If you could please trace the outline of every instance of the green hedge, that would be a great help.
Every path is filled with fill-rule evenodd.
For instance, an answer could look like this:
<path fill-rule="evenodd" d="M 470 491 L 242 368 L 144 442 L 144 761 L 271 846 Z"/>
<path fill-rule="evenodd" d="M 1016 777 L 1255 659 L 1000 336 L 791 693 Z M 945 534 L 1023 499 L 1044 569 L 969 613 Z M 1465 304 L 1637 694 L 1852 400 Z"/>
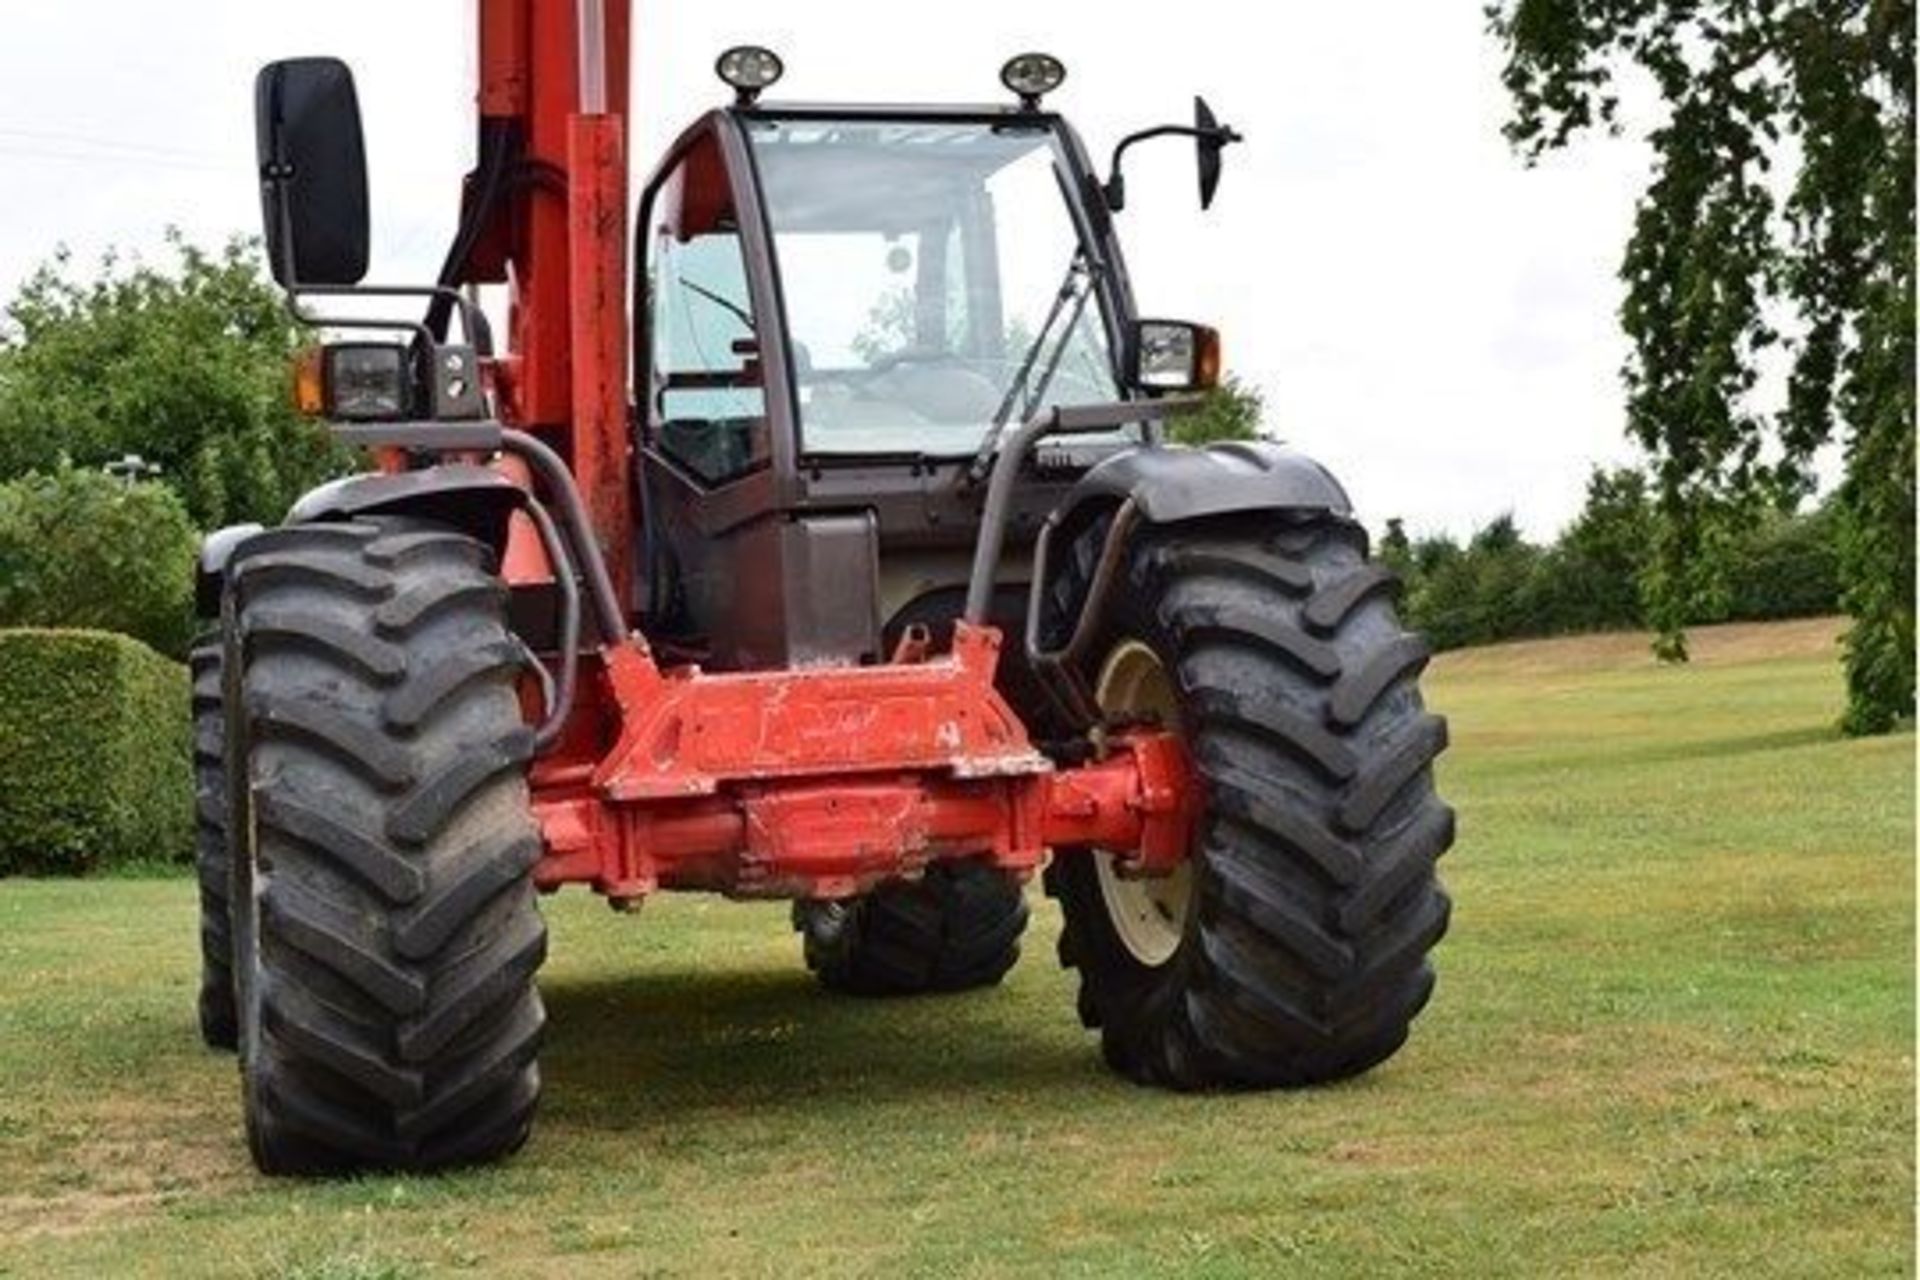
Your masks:
<path fill-rule="evenodd" d="M 73 874 L 132 862 L 187 861 L 191 859 L 193 787 L 186 669 L 121 635 L 84 631 L 0 630 L 0 874 Z"/>

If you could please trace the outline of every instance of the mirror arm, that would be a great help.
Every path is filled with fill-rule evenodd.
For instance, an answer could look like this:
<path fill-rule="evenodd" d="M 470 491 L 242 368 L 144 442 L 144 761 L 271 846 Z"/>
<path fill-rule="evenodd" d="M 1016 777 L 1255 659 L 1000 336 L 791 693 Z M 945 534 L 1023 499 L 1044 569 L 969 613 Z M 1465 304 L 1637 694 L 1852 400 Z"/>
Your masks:
<path fill-rule="evenodd" d="M 296 321 L 308 328 L 380 329 L 384 330 L 403 329 L 411 331 L 429 350 L 438 345 L 425 322 L 349 317 L 319 317 L 301 307 L 300 297 L 357 297 L 361 296 L 416 297 L 445 300 L 459 311 L 464 334 L 469 344 L 474 344 L 482 321 L 474 304 L 460 290 L 445 286 L 388 286 L 366 285 L 342 286 L 294 285 L 287 290 L 288 307 Z"/>
<path fill-rule="evenodd" d="M 1225 146 L 1244 141 L 1244 137 L 1231 127 L 1223 126 L 1213 129 L 1203 129 L 1187 125 L 1162 125 L 1136 132 L 1125 137 L 1116 146 L 1112 156 L 1110 176 L 1103 189 L 1110 211 L 1119 212 L 1125 209 L 1127 197 L 1123 163 L 1126 152 L 1137 144 L 1164 137 L 1182 137 L 1216 141 Z"/>

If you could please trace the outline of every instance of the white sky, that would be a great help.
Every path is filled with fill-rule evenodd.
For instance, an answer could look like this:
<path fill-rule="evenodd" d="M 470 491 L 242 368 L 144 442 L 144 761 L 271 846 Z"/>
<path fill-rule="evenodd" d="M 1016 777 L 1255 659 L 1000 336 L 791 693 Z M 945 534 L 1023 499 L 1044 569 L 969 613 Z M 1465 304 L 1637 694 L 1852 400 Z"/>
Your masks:
<path fill-rule="evenodd" d="M 1415 531 L 1461 531 L 1511 508 L 1532 535 L 1549 536 L 1579 507 L 1588 465 L 1633 457 L 1623 433 L 1615 270 L 1647 163 L 1638 145 L 1597 139 L 1528 173 L 1498 136 L 1506 108 L 1478 0 L 1220 4 L 1203 11 L 1085 0 L 972 0 L 961 7 L 790 0 L 637 1 L 634 182 L 688 120 L 726 97 L 709 69 L 720 48 L 748 40 L 778 47 L 790 68 L 780 99 L 996 101 L 1004 56 L 1032 46 L 1060 54 L 1072 77 L 1057 99 L 1101 158 L 1124 131 L 1187 117 L 1196 91 L 1250 139 L 1230 152 L 1225 187 L 1211 217 L 1197 212 L 1191 152 L 1179 142 L 1134 151 L 1124 235 L 1143 311 L 1219 324 L 1232 368 L 1267 392 L 1271 428 L 1336 471 L 1371 525 L 1401 514 Z M 0 297 L 63 241 L 87 259 L 111 244 L 150 250 L 170 222 L 205 244 L 258 227 L 251 157 L 251 78 L 272 57 L 332 52 L 354 63 L 367 122 L 376 209 L 375 279 L 412 282 L 432 275 L 450 237 L 472 141 L 470 0 L 0 0 Z"/>

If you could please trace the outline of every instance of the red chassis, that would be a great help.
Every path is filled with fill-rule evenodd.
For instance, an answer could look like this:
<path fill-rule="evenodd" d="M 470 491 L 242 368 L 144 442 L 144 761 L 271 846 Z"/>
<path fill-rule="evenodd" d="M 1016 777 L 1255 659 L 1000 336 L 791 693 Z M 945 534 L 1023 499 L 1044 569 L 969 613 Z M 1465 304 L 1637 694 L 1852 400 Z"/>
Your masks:
<path fill-rule="evenodd" d="M 736 897 L 831 898 L 854 896 L 941 858 L 980 858 L 1022 878 L 1033 873 L 1050 847 L 1099 847 L 1141 874 L 1165 873 L 1184 859 L 1199 800 L 1184 748 L 1172 733 L 1137 733 L 1116 738 L 1101 761 L 1060 770 L 1033 749 L 1023 727 L 993 687 L 1001 637 L 996 630 L 959 625 L 951 655 L 925 660 L 909 645 L 892 664 L 863 668 L 723 675 L 660 670 L 637 641 L 608 648 L 599 675 L 617 714 L 616 746 L 601 758 L 551 757 L 534 768 L 535 806 L 548 851 L 535 876 L 545 890 L 580 882 L 624 905 L 660 888 L 717 890 Z"/>

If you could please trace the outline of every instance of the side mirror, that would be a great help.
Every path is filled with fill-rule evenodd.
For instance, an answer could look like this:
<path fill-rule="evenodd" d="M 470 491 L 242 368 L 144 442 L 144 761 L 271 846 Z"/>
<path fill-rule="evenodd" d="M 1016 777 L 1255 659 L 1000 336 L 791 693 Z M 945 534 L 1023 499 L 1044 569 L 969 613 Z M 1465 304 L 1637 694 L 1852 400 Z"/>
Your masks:
<path fill-rule="evenodd" d="M 280 286 L 357 284 L 366 276 L 369 253 L 369 203 L 364 142 L 353 76 L 346 64 L 330 57 L 277 61 L 262 69 L 256 81 L 256 133 L 266 245 L 271 273 Z"/>
<path fill-rule="evenodd" d="M 1199 176 L 1201 209 L 1205 211 L 1210 210 L 1218 191 L 1223 174 L 1223 154 L 1226 147 L 1239 137 L 1229 129 L 1223 129 L 1204 97 L 1195 96 L 1195 131 Z"/>
<path fill-rule="evenodd" d="M 1210 209 L 1219 188 L 1223 171 L 1223 153 L 1228 146 L 1245 140 L 1233 127 L 1222 125 L 1204 99 L 1195 97 L 1195 125 L 1164 125 L 1134 133 L 1121 140 L 1113 153 L 1110 176 L 1100 189 L 1108 209 L 1116 213 L 1125 209 L 1127 201 L 1127 185 L 1123 167 L 1126 152 L 1137 144 L 1162 137 L 1192 137 L 1197 148 L 1201 205 L 1203 211 Z"/>
<path fill-rule="evenodd" d="M 1188 394 L 1213 390 L 1219 386 L 1222 370 L 1220 337 L 1216 329 L 1180 321 L 1142 320 L 1135 323 L 1129 335 L 1126 357 L 1127 380 L 1134 389 L 1157 394 Z"/>

